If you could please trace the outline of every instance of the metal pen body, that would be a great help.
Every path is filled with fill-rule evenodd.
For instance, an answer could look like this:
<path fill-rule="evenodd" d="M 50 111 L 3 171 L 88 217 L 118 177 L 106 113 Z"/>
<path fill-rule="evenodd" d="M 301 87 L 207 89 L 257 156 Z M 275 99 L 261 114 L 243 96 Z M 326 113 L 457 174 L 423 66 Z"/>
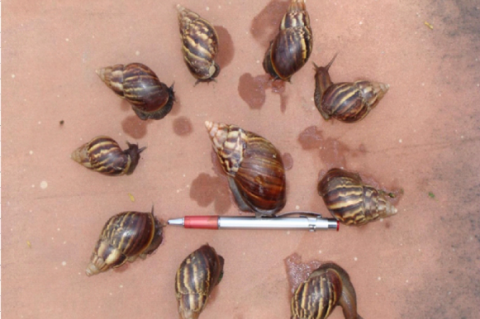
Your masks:
<path fill-rule="evenodd" d="M 308 229 L 312 230 L 319 229 L 337 228 L 337 221 L 335 220 L 322 219 L 310 217 L 286 218 L 263 218 L 241 217 L 220 217 L 218 221 L 219 228 L 249 229 Z"/>
<path fill-rule="evenodd" d="M 285 217 L 263 218 L 259 218 L 244 216 L 224 217 L 208 215 L 206 216 L 186 216 L 183 218 L 171 219 L 167 222 L 171 225 L 184 226 L 185 228 L 208 229 L 293 229 L 291 230 L 300 229 L 314 231 L 318 229 L 339 229 L 339 224 L 337 220 L 333 219 L 326 219 L 319 217 L 304 216 L 296 217 Z"/>

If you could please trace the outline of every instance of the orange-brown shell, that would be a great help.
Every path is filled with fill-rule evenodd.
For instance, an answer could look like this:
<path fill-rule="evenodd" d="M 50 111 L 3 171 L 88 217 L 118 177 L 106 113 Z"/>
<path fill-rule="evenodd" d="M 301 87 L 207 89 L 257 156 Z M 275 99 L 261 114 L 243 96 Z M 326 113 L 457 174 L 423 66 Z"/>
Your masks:
<path fill-rule="evenodd" d="M 318 182 L 318 193 L 323 199 L 328 209 L 336 219 L 345 224 L 350 225 L 362 225 L 371 221 L 390 216 L 397 213 L 397 209 L 393 205 L 388 199 L 389 195 L 385 191 L 379 190 L 364 184 L 361 178 L 358 174 L 337 168 L 333 168 L 327 172 L 323 178 Z"/>
<path fill-rule="evenodd" d="M 207 244 L 202 246 L 187 257 L 181 264 L 177 271 L 175 282 L 175 287 L 176 297 L 178 304 L 178 311 L 182 319 L 197 319 L 204 308 L 213 289 L 220 281 L 223 275 L 223 271 L 224 261 L 223 257 L 217 254 L 214 248 Z"/>
<path fill-rule="evenodd" d="M 86 275 L 91 276 L 110 269 L 119 267 L 128 261 L 133 263 L 138 257 L 144 258 L 156 250 L 163 240 L 163 233 L 162 226 L 155 216 L 154 217 L 153 208 L 151 213 L 131 212 L 124 212 L 113 216 L 108 220 L 104 226 L 91 258 L 91 261 L 86 270 Z"/>
<path fill-rule="evenodd" d="M 215 151 L 223 169 L 228 176 L 230 188 L 240 209 L 244 211 L 254 212 L 258 215 L 272 215 L 281 210 L 286 205 L 286 179 L 284 166 L 280 154 L 273 144 L 266 139 L 254 133 L 244 130 L 237 126 L 210 122 L 206 121 L 206 126 Z"/>
<path fill-rule="evenodd" d="M 119 64 L 112 66 L 99 69 L 97 73 L 104 83 L 115 92 L 119 96 L 126 99 L 132 106 L 132 108 L 139 118 L 143 120 L 152 119 L 160 119 L 166 116 L 171 110 L 175 99 L 173 89 L 173 84 L 170 88 L 160 81 L 156 74 L 148 67 L 140 63 L 132 63 L 125 65 Z"/>
<path fill-rule="evenodd" d="M 139 149 L 137 144 L 131 144 L 127 142 L 129 148 L 125 150 L 122 150 L 116 141 L 107 136 L 98 136 L 73 151 L 71 157 L 73 160 L 90 169 L 106 175 L 115 176 L 132 174 L 136 167 L 140 158 L 140 154 L 145 148 Z"/>
<path fill-rule="evenodd" d="M 309 58 L 313 48 L 313 39 L 309 16 L 306 10 L 305 0 L 291 0 L 289 7 L 281 22 L 279 32 L 275 38 L 271 43 L 265 55 L 263 65 L 265 71 L 275 79 L 280 79 L 286 81 L 290 81 L 291 76 L 305 65 Z"/>
<path fill-rule="evenodd" d="M 335 263 L 326 263 L 321 266 L 310 275 L 307 280 L 300 284 L 294 293 L 291 299 L 291 319 L 325 319 L 330 315 L 337 305 L 341 306 L 346 319 L 361 319 L 357 312 L 356 292 L 346 271 Z"/>

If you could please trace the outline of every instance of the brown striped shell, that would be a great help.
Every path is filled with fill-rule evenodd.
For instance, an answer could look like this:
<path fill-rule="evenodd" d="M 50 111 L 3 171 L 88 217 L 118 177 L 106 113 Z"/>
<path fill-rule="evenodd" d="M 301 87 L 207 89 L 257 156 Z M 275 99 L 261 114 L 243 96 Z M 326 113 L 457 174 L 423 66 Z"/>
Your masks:
<path fill-rule="evenodd" d="M 139 149 L 137 144 L 131 144 L 127 142 L 129 148 L 123 151 L 115 140 L 107 136 L 97 136 L 87 143 L 77 148 L 71 155 L 71 159 L 90 169 L 106 175 L 117 176 L 126 174 L 128 175 L 132 174 L 136 167 L 140 158 L 140 154 L 146 147 Z"/>
<path fill-rule="evenodd" d="M 179 314 L 182 319 L 197 319 L 203 310 L 213 289 L 220 281 L 223 276 L 223 272 L 224 260 L 222 256 L 218 255 L 215 250 L 207 244 L 202 246 L 187 257 L 181 264 L 177 271 L 175 282 L 175 290 Z"/>
<path fill-rule="evenodd" d="M 397 213 L 397 209 L 393 205 L 388 199 L 391 196 L 383 190 L 378 190 L 370 186 L 364 184 L 359 175 L 339 168 L 333 168 L 327 172 L 318 184 L 318 193 L 323 199 L 328 209 L 337 220 L 347 225 L 362 225 L 371 221 L 377 220 L 379 218 L 385 218 Z"/>
<path fill-rule="evenodd" d="M 339 120 L 343 122 L 352 123 L 362 119 L 375 107 L 388 91 L 390 85 L 378 82 L 372 82 L 363 80 L 350 83 L 348 82 L 335 84 L 330 80 L 329 69 L 336 57 L 336 54 L 327 66 L 321 67 L 315 66 L 315 89 L 314 98 L 315 104 L 320 113 L 325 120 L 329 120 L 331 118 Z"/>
<path fill-rule="evenodd" d="M 280 24 L 279 32 L 275 38 L 271 43 L 265 55 L 263 65 L 265 71 L 275 79 L 280 79 L 284 81 L 290 81 L 291 76 L 303 67 L 308 60 L 312 51 L 313 43 L 313 39 L 309 16 L 306 10 L 305 0 L 291 0 L 289 7 Z"/>
<path fill-rule="evenodd" d="M 93 253 L 91 257 L 91 261 L 86 270 L 88 276 L 94 275 L 122 265 L 127 262 L 133 262 L 139 257 L 143 259 L 157 249 L 163 240 L 163 227 L 154 215 L 153 208 L 150 213 L 134 212 L 123 212 L 113 216 L 106 223 L 101 233 Z"/>
<path fill-rule="evenodd" d="M 266 139 L 252 132 L 247 131 L 237 126 L 206 121 L 205 124 L 215 151 L 222 167 L 228 177 L 230 188 L 241 211 L 255 212 L 257 216 L 264 215 L 273 215 L 282 209 L 286 203 L 286 179 L 284 166 L 280 154 L 273 144 Z"/>
<path fill-rule="evenodd" d="M 175 100 L 173 88 L 173 84 L 170 88 L 160 81 L 156 74 L 148 67 L 140 63 L 133 63 L 125 65 L 119 64 L 99 69 L 97 73 L 104 83 L 118 95 L 123 98 L 131 104 L 133 110 L 141 120 L 153 119 L 158 120 L 166 116 L 171 110 Z"/>
<path fill-rule="evenodd" d="M 310 275 L 307 280 L 300 284 L 293 294 L 291 301 L 291 319 L 325 319 L 330 315 L 337 305 L 341 305 L 345 319 L 361 319 L 357 312 L 357 303 L 355 290 L 346 271 L 335 263 L 326 263 L 321 266 Z"/>
<path fill-rule="evenodd" d="M 197 80 L 197 82 L 209 82 L 213 80 L 217 77 L 220 71 L 220 67 L 214 60 L 218 52 L 218 36 L 214 28 L 210 22 L 204 19 L 194 12 L 177 4 L 179 26 L 182 43 L 182 50 L 185 62 L 190 72 Z"/>

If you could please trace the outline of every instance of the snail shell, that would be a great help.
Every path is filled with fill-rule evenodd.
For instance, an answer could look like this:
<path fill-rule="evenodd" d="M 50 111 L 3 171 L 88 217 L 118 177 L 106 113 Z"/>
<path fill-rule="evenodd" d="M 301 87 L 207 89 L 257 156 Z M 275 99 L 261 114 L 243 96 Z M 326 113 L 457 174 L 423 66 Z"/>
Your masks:
<path fill-rule="evenodd" d="M 205 306 L 213 289 L 220 281 L 223 276 L 223 271 L 224 261 L 223 257 L 217 254 L 214 249 L 207 244 L 202 246 L 187 257 L 181 264 L 177 272 L 175 280 L 175 287 L 176 297 L 178 304 L 178 310 L 182 319 L 197 319 Z"/>
<path fill-rule="evenodd" d="M 321 266 L 310 275 L 307 280 L 300 284 L 294 293 L 291 300 L 291 319 L 324 319 L 328 317 L 337 305 L 341 305 L 345 319 L 361 319 L 357 312 L 357 306 L 355 290 L 346 271 L 335 263 L 326 263 Z"/>
<path fill-rule="evenodd" d="M 319 67 L 314 64 L 316 73 L 315 76 L 315 89 L 314 98 L 315 104 L 320 113 L 325 120 L 332 118 L 348 123 L 352 123 L 362 119 L 375 107 L 388 91 L 389 85 L 384 83 L 367 81 L 363 80 L 350 83 L 339 83 L 335 84 L 330 80 L 329 69 L 336 57 L 336 54 L 327 66 Z"/>
<path fill-rule="evenodd" d="M 113 66 L 102 68 L 96 71 L 104 83 L 118 95 L 126 100 L 132 105 L 132 109 L 141 120 L 153 119 L 158 120 L 166 116 L 171 110 L 175 100 L 173 88 L 173 84 L 170 88 L 160 81 L 156 74 L 148 67 L 140 63 L 132 63 L 127 65 L 118 64 Z"/>
<path fill-rule="evenodd" d="M 97 136 L 87 143 L 78 148 L 71 154 L 71 158 L 75 161 L 88 168 L 106 175 L 117 176 L 126 174 L 128 175 L 132 174 L 136 167 L 140 158 L 140 154 L 146 147 L 139 149 L 137 144 L 131 144 L 127 142 L 129 148 L 122 151 L 117 142 L 111 138 L 106 136 Z"/>
<path fill-rule="evenodd" d="M 309 16 L 306 10 L 305 0 L 291 0 L 289 7 L 281 22 L 279 32 L 275 38 L 270 44 L 269 48 L 266 53 L 263 64 L 264 70 L 275 79 L 280 79 L 286 81 L 290 81 L 291 76 L 303 67 L 308 60 L 312 51 L 313 41 L 312 33 Z"/>
<path fill-rule="evenodd" d="M 214 28 L 211 23 L 204 19 L 194 12 L 177 4 L 179 26 L 182 43 L 182 50 L 185 62 L 190 72 L 197 80 L 197 82 L 209 82 L 219 75 L 220 69 L 218 64 L 214 60 L 218 52 L 218 36 Z"/>
<path fill-rule="evenodd" d="M 339 168 L 333 168 L 327 172 L 318 184 L 318 193 L 323 199 L 328 209 L 336 219 L 345 224 L 350 225 L 361 225 L 374 220 L 387 217 L 397 213 L 397 209 L 388 201 L 389 194 L 383 191 L 364 184 L 359 175 Z"/>
<path fill-rule="evenodd" d="M 154 216 L 153 207 L 151 213 L 133 212 L 122 212 L 110 218 L 105 225 L 91 257 L 91 261 L 86 270 L 86 275 L 91 276 L 110 269 L 119 267 L 128 261 L 131 262 L 135 261 L 137 257 L 144 259 L 148 255 L 154 252 L 159 246 L 163 239 L 163 233 L 162 226 L 155 216 Z"/>
<path fill-rule="evenodd" d="M 228 177 L 230 188 L 241 211 L 255 212 L 257 216 L 264 215 L 273 215 L 284 207 L 286 203 L 286 179 L 284 166 L 280 154 L 273 144 L 266 139 L 254 133 L 244 130 L 238 126 L 216 123 L 207 121 L 205 124 L 215 151 L 222 167 Z"/>

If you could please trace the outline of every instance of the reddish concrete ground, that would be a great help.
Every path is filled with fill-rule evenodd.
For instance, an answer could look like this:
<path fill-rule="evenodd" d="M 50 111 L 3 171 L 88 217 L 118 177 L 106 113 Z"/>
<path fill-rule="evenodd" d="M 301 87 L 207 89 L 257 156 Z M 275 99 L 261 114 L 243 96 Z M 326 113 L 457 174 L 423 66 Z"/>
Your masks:
<path fill-rule="evenodd" d="M 188 254 L 208 241 L 225 259 L 225 275 L 201 318 L 288 318 L 290 293 L 284 259 L 296 252 L 306 261 L 335 261 L 348 271 L 357 291 L 359 313 L 365 318 L 480 318 L 480 219 L 478 211 L 480 199 L 479 155 L 480 91 L 480 7 L 472 1 L 361 1 L 308 1 L 314 36 L 314 49 L 308 65 L 293 77 L 292 83 L 264 91 L 262 61 L 268 41 L 272 38 L 287 3 L 278 1 L 184 1 L 183 6 L 193 9 L 219 27 L 222 70 L 216 83 L 197 85 L 182 61 L 174 1 L 121 2 L 117 1 L 61 2 L 3 1 L 2 41 L 3 127 L 2 207 L 3 213 L 2 318 L 177 318 L 173 283 L 177 267 Z M 342 166 L 366 174 L 388 188 L 404 188 L 396 216 L 360 228 L 342 227 L 340 232 L 262 231 L 198 231 L 166 227 L 164 242 L 155 254 L 119 270 L 89 278 L 83 273 L 104 222 L 115 213 L 128 210 L 149 211 L 153 202 L 157 215 L 164 220 L 189 214 L 238 215 L 225 179 L 212 164 L 211 145 L 202 123 L 206 120 L 234 123 L 269 138 L 281 151 L 288 165 L 288 200 L 284 211 L 311 210 L 329 215 L 316 191 L 317 174 L 332 166 Z M 313 105 L 314 84 L 311 62 L 326 64 L 337 51 L 339 56 L 330 70 L 334 81 L 349 81 L 363 78 L 387 82 L 392 86 L 383 101 L 366 119 L 355 124 L 326 123 Z M 169 85 L 174 82 L 178 100 L 172 112 L 162 120 L 142 122 L 136 118 L 127 103 L 117 98 L 93 72 L 101 66 L 139 61 L 148 65 Z M 72 150 L 98 134 L 107 134 L 122 143 L 126 140 L 148 146 L 134 175 L 114 178 L 90 172 L 69 159 Z M 339 308 L 329 318 L 343 318 Z"/>

